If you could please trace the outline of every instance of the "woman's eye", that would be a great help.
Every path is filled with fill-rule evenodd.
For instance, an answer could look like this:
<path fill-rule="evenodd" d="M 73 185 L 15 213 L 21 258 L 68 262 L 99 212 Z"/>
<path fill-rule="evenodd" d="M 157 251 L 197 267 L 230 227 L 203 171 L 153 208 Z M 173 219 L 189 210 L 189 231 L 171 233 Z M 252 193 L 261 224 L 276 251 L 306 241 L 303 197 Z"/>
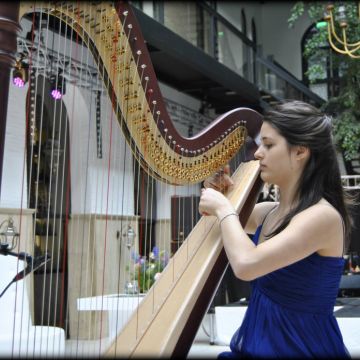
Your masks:
<path fill-rule="evenodd" d="M 264 144 L 264 147 L 268 149 L 269 149 L 274 145 L 272 144 Z"/>

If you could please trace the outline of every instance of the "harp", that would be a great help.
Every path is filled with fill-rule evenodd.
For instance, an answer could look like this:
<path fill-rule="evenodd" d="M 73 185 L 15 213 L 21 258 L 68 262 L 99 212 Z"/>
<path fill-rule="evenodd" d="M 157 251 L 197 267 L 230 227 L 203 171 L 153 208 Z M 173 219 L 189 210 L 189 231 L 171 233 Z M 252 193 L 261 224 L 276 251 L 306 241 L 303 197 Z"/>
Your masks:
<path fill-rule="evenodd" d="M 181 135 L 171 120 L 159 87 L 142 34 L 128 3 L 69 2 L 1 4 L 1 35 L 6 39 L 0 57 L 4 84 L 9 82 L 10 67 L 28 71 L 28 89 L 22 101 L 10 102 L 16 96 L 2 87 L 1 115 L 3 135 L 7 108 L 11 114 L 20 105 L 24 107 L 25 140 L 22 190 L 26 195 L 19 205 L 20 240 L 15 249 L 31 256 L 30 274 L 21 285 L 16 281 L 15 307 L 23 309 L 24 305 L 17 302 L 16 294 L 21 286 L 29 298 L 30 315 L 21 320 L 10 333 L 11 355 L 81 355 L 105 355 L 127 357 L 152 356 L 185 356 L 227 265 L 217 222 L 210 218 L 201 218 L 175 251 L 170 248 L 171 257 L 153 284 L 145 274 L 140 280 L 141 266 L 123 265 L 131 259 L 130 248 L 141 254 L 145 263 L 154 243 L 160 248 L 169 249 L 170 227 L 159 220 L 155 231 L 153 223 L 152 190 L 157 186 L 160 200 L 171 194 L 188 195 L 200 190 L 199 183 L 228 162 L 241 162 L 234 175 L 236 186 L 228 195 L 240 215 L 241 221 L 245 222 L 256 200 L 260 185 L 258 163 L 252 159 L 262 118 L 256 111 L 246 108 L 234 109 L 220 116 L 191 138 Z M 16 34 L 20 31 L 19 20 L 24 29 L 27 25 L 26 43 L 16 57 Z M 50 90 L 64 91 L 66 78 L 66 94 L 60 103 L 46 97 Z M 65 338 L 71 342 L 74 352 L 64 353 L 60 344 Z M 46 260 L 38 270 L 33 265 L 38 251 Z M 87 117 L 94 119 L 94 129 L 86 128 Z M 120 153 L 125 160 L 115 169 Z M 156 238 L 164 235 L 169 237 L 162 243 Z M 47 189 L 41 189 L 41 179 L 45 179 Z M 75 73 L 76 81 L 71 82 L 70 72 Z M 94 148 L 94 158 L 90 158 L 89 148 Z M 120 204 L 114 204 L 116 196 L 121 196 Z M 181 192 L 178 187 L 187 187 L 190 191 Z M 132 198 L 130 189 L 140 196 Z M 61 41 L 60 35 L 74 45 Z M 89 164 L 106 170 L 94 170 Z M 127 310 L 127 314 L 120 313 L 120 307 Z M 106 189 L 92 192 L 97 186 Z M 143 212 L 150 213 L 149 222 Z M 156 270 L 154 262 L 148 270 Z M 34 322 L 37 333 L 32 336 Z M 12 255 L 5 248 L 3 255 Z M 80 349 L 85 342 L 88 350 Z M 138 294 L 141 286 L 144 294 Z M 136 234 L 140 239 L 135 244 Z"/>

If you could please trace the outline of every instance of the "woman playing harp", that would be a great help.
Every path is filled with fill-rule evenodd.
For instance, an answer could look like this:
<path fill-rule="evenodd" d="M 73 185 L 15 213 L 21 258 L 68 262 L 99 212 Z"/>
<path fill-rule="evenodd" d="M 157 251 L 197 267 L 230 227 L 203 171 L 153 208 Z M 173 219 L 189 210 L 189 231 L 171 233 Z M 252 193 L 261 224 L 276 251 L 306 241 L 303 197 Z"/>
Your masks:
<path fill-rule="evenodd" d="M 202 192 L 199 209 L 202 214 L 214 215 L 219 219 L 224 247 L 233 271 L 239 278 L 252 282 L 253 292 L 243 323 L 233 336 L 230 346 L 231 352 L 220 353 L 219 358 L 253 357 L 258 358 L 343 358 L 349 357 L 333 312 L 344 264 L 343 256 L 350 228 L 347 200 L 342 186 L 335 148 L 332 141 L 330 118 L 312 106 L 299 101 L 290 101 L 279 105 L 265 114 L 261 132 L 261 144 L 255 154 L 260 163 L 262 181 L 279 186 L 280 195 L 279 202 L 257 203 L 244 229 L 239 222 L 236 212 L 227 199 L 216 189 L 221 190 L 221 182 L 228 187 L 232 183 L 226 176 L 208 179 Z M 247 234 L 255 234 L 251 240 Z"/>

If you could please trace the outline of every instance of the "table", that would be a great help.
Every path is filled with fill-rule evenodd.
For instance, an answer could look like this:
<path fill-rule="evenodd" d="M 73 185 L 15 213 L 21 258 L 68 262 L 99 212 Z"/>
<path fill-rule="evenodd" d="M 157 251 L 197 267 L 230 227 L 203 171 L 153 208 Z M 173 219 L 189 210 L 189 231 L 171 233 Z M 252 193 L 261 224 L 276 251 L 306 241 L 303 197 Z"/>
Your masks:
<path fill-rule="evenodd" d="M 134 311 L 143 299 L 145 294 L 130 295 L 128 294 L 110 294 L 108 295 L 91 297 L 81 298 L 77 299 L 77 307 L 78 311 L 108 311 L 109 339 L 110 342 L 115 339 Z"/>

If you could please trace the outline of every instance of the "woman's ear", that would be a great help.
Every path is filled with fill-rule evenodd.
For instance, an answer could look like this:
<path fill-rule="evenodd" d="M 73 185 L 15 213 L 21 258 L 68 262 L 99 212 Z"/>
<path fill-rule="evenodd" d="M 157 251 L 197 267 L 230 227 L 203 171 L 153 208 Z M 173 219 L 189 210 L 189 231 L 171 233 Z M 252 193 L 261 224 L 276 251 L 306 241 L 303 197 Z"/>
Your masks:
<path fill-rule="evenodd" d="M 310 151 L 309 147 L 299 145 L 299 146 L 296 147 L 296 151 L 295 154 L 297 159 L 299 160 L 308 159 L 310 156 Z"/>

